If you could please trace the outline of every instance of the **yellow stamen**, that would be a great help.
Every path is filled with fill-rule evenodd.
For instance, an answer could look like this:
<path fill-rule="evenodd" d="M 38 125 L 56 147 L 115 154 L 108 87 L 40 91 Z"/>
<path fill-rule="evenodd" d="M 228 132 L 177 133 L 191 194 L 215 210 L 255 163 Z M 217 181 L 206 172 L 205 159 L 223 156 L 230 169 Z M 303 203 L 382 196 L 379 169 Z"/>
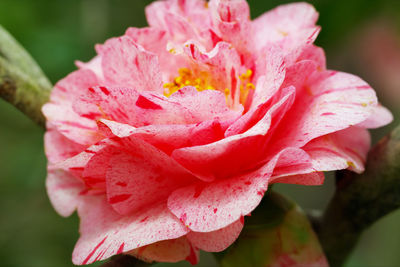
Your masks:
<path fill-rule="evenodd" d="M 243 105 L 245 105 L 249 94 L 249 90 L 254 90 L 255 88 L 255 86 L 251 81 L 253 75 L 253 71 L 250 69 L 249 68 L 246 72 L 238 76 L 241 81 L 240 88 L 240 95 L 239 102 Z"/>
<path fill-rule="evenodd" d="M 163 94 L 168 97 L 182 88 L 186 86 L 191 86 L 195 87 L 198 91 L 211 90 L 216 90 L 210 83 L 209 74 L 208 72 L 201 72 L 197 75 L 193 75 L 195 74 L 187 68 L 180 68 L 178 71 L 179 75 L 173 79 L 173 82 L 166 83 L 162 86 L 166 89 Z"/>

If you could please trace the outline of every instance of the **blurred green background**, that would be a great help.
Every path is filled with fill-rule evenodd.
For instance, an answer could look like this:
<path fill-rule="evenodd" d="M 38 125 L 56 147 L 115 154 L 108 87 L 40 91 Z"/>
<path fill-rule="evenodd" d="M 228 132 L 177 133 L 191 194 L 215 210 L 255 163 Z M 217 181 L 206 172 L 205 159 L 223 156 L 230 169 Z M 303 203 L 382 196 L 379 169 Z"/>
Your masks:
<path fill-rule="evenodd" d="M 78 237 L 78 220 L 76 214 L 68 218 L 61 218 L 52 208 L 45 192 L 46 161 L 43 150 L 43 130 L 35 125 L 7 103 L 0 101 L 0 208 L 2 212 L 0 216 L 0 266 L 37 267 L 53 267 L 72 266 L 71 255 L 75 243 Z M 0 24 L 10 31 L 34 57 L 53 83 L 65 76 L 75 69 L 74 60 L 86 61 L 95 55 L 93 47 L 95 43 L 102 43 L 109 37 L 122 35 L 127 27 L 132 26 L 140 27 L 145 26 L 144 7 L 152 1 L 137 0 L 133 1 L 125 0 L 0 0 Z M 328 67 L 353 73 L 362 77 L 376 89 L 381 101 L 394 112 L 395 118 L 399 118 L 400 110 L 400 1 L 332 0 L 311 1 L 320 13 L 319 24 L 323 29 L 316 43 L 325 48 L 328 61 Z M 400 210 L 384 218 L 366 232 L 348 262 L 346 266 L 400 266 Z M 333 175 L 328 175 L 324 187 L 307 187 L 288 185 L 279 185 L 274 187 L 294 199 L 306 210 L 317 209 L 321 210 L 325 207 L 333 193 Z M 292 1 L 272 0 L 249 1 L 253 18 L 278 5 Z M 389 126 L 372 132 L 375 142 L 398 123 L 398 119 Z M 213 266 L 215 261 L 208 255 L 203 255 L 199 266 Z M 157 266 L 173 266 L 168 264 L 161 264 Z"/>

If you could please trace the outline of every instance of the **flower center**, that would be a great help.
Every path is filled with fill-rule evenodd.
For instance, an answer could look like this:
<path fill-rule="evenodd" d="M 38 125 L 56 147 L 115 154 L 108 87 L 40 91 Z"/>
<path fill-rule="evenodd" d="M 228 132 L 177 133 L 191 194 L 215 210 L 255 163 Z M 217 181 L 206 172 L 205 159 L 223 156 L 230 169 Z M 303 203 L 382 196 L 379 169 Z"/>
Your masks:
<path fill-rule="evenodd" d="M 248 69 L 246 72 L 246 73 L 239 75 L 240 83 L 240 102 L 243 106 L 246 104 L 247 98 L 249 94 L 250 90 L 254 90 L 255 88 L 255 86 L 251 81 L 253 73 L 252 70 Z"/>
<path fill-rule="evenodd" d="M 178 70 L 179 76 L 173 79 L 173 82 L 167 83 L 164 84 L 164 95 L 168 97 L 182 88 L 186 86 L 191 86 L 195 87 L 198 91 L 211 90 L 216 90 L 210 83 L 210 78 L 208 72 L 200 72 L 199 75 L 194 75 L 191 70 L 185 68 L 181 68 Z"/>
<path fill-rule="evenodd" d="M 195 87 L 198 91 L 211 90 L 218 90 L 212 83 L 212 78 L 208 72 L 204 71 L 194 74 L 190 69 L 186 68 L 181 68 L 178 70 L 179 76 L 175 77 L 172 82 L 165 83 L 163 86 L 164 88 L 164 95 L 168 97 L 181 89 L 186 86 L 191 86 Z M 240 84 L 239 82 L 240 89 L 240 93 L 238 99 L 233 99 L 236 97 L 231 94 L 231 89 L 227 88 L 224 89 L 223 92 L 226 98 L 227 104 L 231 106 L 234 102 L 238 102 L 243 105 L 245 105 L 250 92 L 250 91 L 255 89 L 255 85 L 251 82 L 253 74 L 252 70 L 248 69 L 247 71 L 239 76 Z"/>

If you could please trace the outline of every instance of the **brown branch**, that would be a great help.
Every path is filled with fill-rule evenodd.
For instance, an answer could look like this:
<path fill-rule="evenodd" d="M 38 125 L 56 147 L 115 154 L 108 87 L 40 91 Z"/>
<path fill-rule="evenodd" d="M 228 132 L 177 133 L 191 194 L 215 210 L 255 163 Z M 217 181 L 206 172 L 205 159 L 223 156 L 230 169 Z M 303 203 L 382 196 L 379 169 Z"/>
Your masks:
<path fill-rule="evenodd" d="M 41 108 L 44 103 L 48 101 L 52 86 L 37 64 L 9 33 L 0 26 L 0 97 L 12 104 L 37 123 L 43 127 L 45 124 L 45 120 L 41 112 Z"/>
<path fill-rule="evenodd" d="M 370 152 L 366 167 L 366 171 L 360 175 L 347 171 L 342 171 L 337 173 L 337 189 L 335 194 L 323 216 L 317 228 L 320 240 L 332 267 L 342 266 L 356 244 L 363 231 L 381 218 L 387 214 L 400 208 L 400 125 L 390 134 L 381 140 Z"/>

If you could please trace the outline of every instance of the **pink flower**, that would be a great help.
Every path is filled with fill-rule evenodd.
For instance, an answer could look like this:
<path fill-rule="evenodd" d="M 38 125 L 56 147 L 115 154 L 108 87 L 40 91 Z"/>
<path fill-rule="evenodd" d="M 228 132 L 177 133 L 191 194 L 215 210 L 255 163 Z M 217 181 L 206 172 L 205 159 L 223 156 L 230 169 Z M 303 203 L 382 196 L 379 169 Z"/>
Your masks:
<path fill-rule="evenodd" d="M 95 47 L 98 55 L 88 63 L 77 62 L 79 69 L 56 84 L 50 100 L 42 109 L 48 120 L 48 130 L 45 136 L 46 153 L 49 160 L 47 186 L 49 196 L 56 210 L 63 216 L 69 216 L 76 208 L 81 219 L 80 238 L 73 253 L 73 263 L 86 264 L 121 253 L 128 253 L 146 260 L 174 262 L 185 259 L 196 264 L 199 249 L 214 252 L 223 250 L 233 243 L 240 233 L 245 219 L 259 204 L 270 183 L 288 183 L 319 186 L 323 181 L 323 171 L 346 169 L 361 172 L 371 142 L 366 128 L 379 127 L 391 122 L 391 113 L 378 104 L 374 90 L 364 81 L 353 75 L 327 70 L 323 50 L 312 44 L 321 28 L 315 25 L 318 15 L 312 6 L 302 3 L 281 6 L 251 21 L 246 1 L 212 0 L 208 3 L 201 0 L 172 0 L 155 2 L 145 9 L 150 27 L 144 28 L 129 28 L 124 36 L 111 39 Z"/>

